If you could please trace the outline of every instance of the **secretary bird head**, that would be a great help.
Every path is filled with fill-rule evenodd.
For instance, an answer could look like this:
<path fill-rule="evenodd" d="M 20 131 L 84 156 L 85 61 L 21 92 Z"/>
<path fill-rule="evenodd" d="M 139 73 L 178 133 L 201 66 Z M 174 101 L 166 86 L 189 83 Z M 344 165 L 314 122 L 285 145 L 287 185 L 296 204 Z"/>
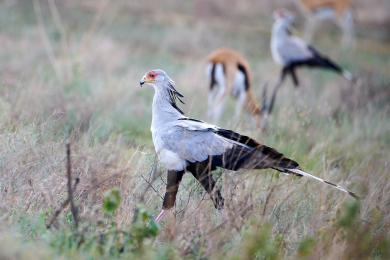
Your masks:
<path fill-rule="evenodd" d="M 160 69 L 155 69 L 148 72 L 144 75 L 140 81 L 140 85 L 141 87 L 145 84 L 152 86 L 157 94 L 158 93 L 157 97 L 164 97 L 169 100 L 169 102 L 179 113 L 184 114 L 182 110 L 177 106 L 176 101 L 178 100 L 184 104 L 183 97 L 183 95 L 176 90 L 174 86 L 175 84 L 173 80 L 168 76 L 166 72 Z"/>
<path fill-rule="evenodd" d="M 295 21 L 295 17 L 293 14 L 293 13 L 286 9 L 282 8 L 274 10 L 273 14 L 274 20 L 279 22 L 282 23 L 283 23 L 287 26 L 291 26 L 291 24 Z"/>
<path fill-rule="evenodd" d="M 159 91 L 162 90 L 169 90 L 173 91 L 179 95 L 180 97 L 184 97 L 174 88 L 174 81 L 168 76 L 166 72 L 160 69 L 153 69 L 155 70 L 151 70 L 144 75 L 140 81 L 140 85 L 141 87 L 145 84 L 150 85 L 155 88 L 155 90 Z"/>
<path fill-rule="evenodd" d="M 166 81 L 167 82 L 172 82 L 172 81 L 165 72 L 159 69 L 155 69 L 157 70 L 152 70 L 145 74 L 140 82 L 141 88 L 144 84 L 148 84 L 154 86 L 157 84 L 160 84 Z"/>
<path fill-rule="evenodd" d="M 264 145 L 249 137 L 202 121 L 186 117 L 177 105 L 176 100 L 180 101 L 183 96 L 175 89 L 173 81 L 164 71 L 158 69 L 147 72 L 140 81 L 140 85 L 151 85 L 155 90 L 152 107 L 152 120 L 151 129 L 154 147 L 160 162 L 168 171 L 166 191 L 163 201 L 163 209 L 156 219 L 158 222 L 166 212 L 174 207 L 179 186 L 184 173 L 188 171 L 195 177 L 209 194 L 215 207 L 220 210 L 224 207 L 224 201 L 221 192 L 216 186 L 211 172 L 218 168 L 222 168 L 233 171 L 237 171 L 241 169 L 265 169 L 270 168 L 284 173 L 311 178 L 331 186 L 356 198 L 355 194 L 340 186 L 317 177 L 301 170 L 298 163 L 272 148 Z"/>

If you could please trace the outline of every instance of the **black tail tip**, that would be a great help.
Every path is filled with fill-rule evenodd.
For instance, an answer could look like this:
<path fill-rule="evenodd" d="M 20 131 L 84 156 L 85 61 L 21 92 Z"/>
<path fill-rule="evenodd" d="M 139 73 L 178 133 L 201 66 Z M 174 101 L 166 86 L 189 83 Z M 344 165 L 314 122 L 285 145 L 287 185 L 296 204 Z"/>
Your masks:
<path fill-rule="evenodd" d="M 357 195 L 354 193 L 350 191 L 348 191 L 348 194 L 357 200 L 358 200 L 362 199 Z"/>

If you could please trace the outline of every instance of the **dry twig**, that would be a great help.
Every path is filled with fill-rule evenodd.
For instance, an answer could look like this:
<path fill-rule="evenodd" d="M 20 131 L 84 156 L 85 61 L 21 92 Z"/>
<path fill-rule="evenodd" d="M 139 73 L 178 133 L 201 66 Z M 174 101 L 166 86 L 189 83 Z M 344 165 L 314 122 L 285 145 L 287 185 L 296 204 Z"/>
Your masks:
<path fill-rule="evenodd" d="M 78 226 L 78 222 L 77 209 L 74 203 L 73 195 L 73 191 L 76 189 L 77 185 L 79 182 L 79 178 L 76 178 L 72 188 L 72 182 L 71 161 L 71 151 L 70 144 L 68 141 L 66 144 L 66 160 L 67 182 L 67 188 L 68 196 L 67 198 L 54 213 L 50 220 L 45 227 L 50 228 L 59 215 L 65 207 L 69 204 L 70 204 L 71 211 L 74 222 L 74 223 L 76 230 Z"/>
<path fill-rule="evenodd" d="M 46 225 L 46 228 L 50 229 L 52 225 L 59 215 L 69 203 L 70 201 L 68 196 L 67 199 L 61 203 L 60 207 L 55 211 L 53 215 L 50 219 Z M 73 185 L 73 191 L 75 190 L 79 182 L 79 178 L 76 178 Z"/>
<path fill-rule="evenodd" d="M 71 211 L 73 218 L 75 227 L 77 230 L 78 224 L 78 222 L 77 209 L 74 203 L 73 194 L 72 184 L 71 165 L 71 153 L 70 144 L 69 141 L 66 145 L 66 149 L 67 165 L 67 182 L 68 194 L 68 198 L 70 205 Z"/>

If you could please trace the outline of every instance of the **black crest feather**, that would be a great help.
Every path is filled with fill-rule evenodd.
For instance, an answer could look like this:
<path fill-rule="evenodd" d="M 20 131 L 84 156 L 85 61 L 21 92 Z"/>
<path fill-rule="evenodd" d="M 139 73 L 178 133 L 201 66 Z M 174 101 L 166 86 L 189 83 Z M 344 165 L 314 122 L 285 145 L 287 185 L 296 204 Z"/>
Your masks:
<path fill-rule="evenodd" d="M 184 114 L 184 113 L 177 105 L 177 100 L 178 100 L 183 104 L 185 104 L 183 100 L 182 99 L 184 96 L 174 88 L 174 86 L 173 82 L 169 82 L 168 84 L 169 86 L 168 90 L 169 100 L 170 103 L 179 113 Z"/>

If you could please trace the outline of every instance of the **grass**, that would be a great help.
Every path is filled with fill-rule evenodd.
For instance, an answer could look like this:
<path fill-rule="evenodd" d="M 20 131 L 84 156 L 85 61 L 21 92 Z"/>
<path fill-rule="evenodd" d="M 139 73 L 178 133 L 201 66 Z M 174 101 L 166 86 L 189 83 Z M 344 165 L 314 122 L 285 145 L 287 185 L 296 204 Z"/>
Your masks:
<path fill-rule="evenodd" d="M 340 192 L 309 180 L 283 176 L 271 170 L 234 173 L 219 170 L 215 173 L 226 200 L 226 210 L 217 213 L 208 196 L 190 175 L 185 175 L 176 208 L 177 217 L 176 224 L 167 222 L 153 230 L 152 218 L 160 209 L 165 188 L 165 171 L 159 164 L 156 171 L 163 176 L 154 180 L 152 189 L 145 190 L 152 178 L 151 174 L 155 159 L 150 130 L 152 89 L 138 87 L 139 78 L 149 69 L 160 67 L 169 73 L 185 96 L 184 111 L 195 118 L 205 119 L 207 91 L 204 69 L 204 57 L 215 48 L 223 46 L 234 47 L 248 57 L 254 72 L 254 90 L 260 101 L 262 84 L 276 81 L 279 69 L 272 61 L 268 50 L 271 3 L 246 1 L 231 10 L 221 1 L 215 1 L 207 12 L 200 12 L 202 6 L 195 3 L 169 0 L 159 9 L 152 0 L 138 3 L 98 1 L 56 1 L 24 1 L 8 0 L 0 3 L 0 79 L 0 258 L 10 259 L 95 258 L 147 258 L 242 259 L 321 258 L 326 259 L 389 258 L 390 179 L 389 175 L 390 141 L 389 43 L 382 39 L 366 38 L 362 20 L 356 48 L 352 50 L 333 47 L 337 38 L 326 39 L 326 35 L 316 40 L 316 45 L 360 77 L 361 83 L 353 87 L 333 74 L 314 71 L 299 71 L 303 87 L 294 89 L 289 82 L 281 91 L 267 132 L 258 131 L 249 117 L 245 116 L 238 126 L 229 120 L 234 104 L 230 102 L 221 125 L 245 133 L 299 161 L 303 168 L 314 174 L 346 186 L 363 198 L 358 204 Z M 72 146 L 72 172 L 80 181 L 74 195 L 79 212 L 81 226 L 75 230 L 70 210 L 66 207 L 50 230 L 44 224 L 66 197 L 65 144 L 68 140 Z M 102 202 L 114 190 L 119 191 L 120 203 L 110 212 Z"/>

